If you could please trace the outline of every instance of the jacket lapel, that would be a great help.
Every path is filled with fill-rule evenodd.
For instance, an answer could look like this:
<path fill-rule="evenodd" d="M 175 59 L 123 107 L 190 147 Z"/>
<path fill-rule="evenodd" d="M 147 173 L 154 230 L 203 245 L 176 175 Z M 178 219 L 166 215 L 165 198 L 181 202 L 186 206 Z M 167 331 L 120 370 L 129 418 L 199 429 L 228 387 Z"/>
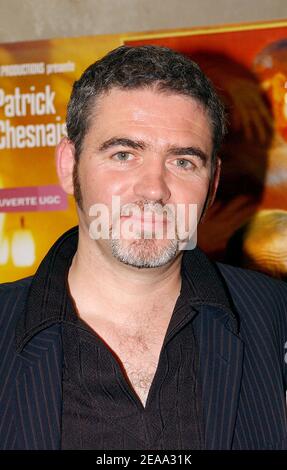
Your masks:
<path fill-rule="evenodd" d="M 199 365 L 202 385 L 203 411 L 205 427 L 205 449 L 231 449 L 238 406 L 242 372 L 243 346 L 242 340 L 228 328 L 228 319 L 226 313 L 220 308 L 209 305 L 200 306 L 201 313 L 195 319 L 194 324 L 199 342 Z M 16 449 L 60 449 L 61 441 L 60 429 L 61 425 L 62 371 L 62 349 L 60 329 L 60 325 L 54 325 L 39 334 L 29 342 L 19 356 L 22 365 L 16 387 L 16 395 L 14 415 L 17 426 L 17 440 Z"/>
<path fill-rule="evenodd" d="M 21 352 L 19 356 L 21 364 L 21 368 L 16 385 L 15 407 L 14 414 L 17 431 L 16 449 L 60 449 L 60 429 L 61 411 L 62 349 L 61 344 L 60 325 L 57 324 L 41 332 L 30 341 Z"/>
<path fill-rule="evenodd" d="M 221 307 L 209 305 L 200 306 L 201 313 L 197 317 L 195 324 L 199 341 L 199 366 L 202 385 L 203 409 L 203 415 L 205 426 L 205 448 L 213 450 L 218 449 L 231 449 L 239 401 L 239 396 L 242 373 L 243 349 L 243 344 L 240 338 L 233 332 L 229 328 L 229 320 L 230 316 Z"/>
<path fill-rule="evenodd" d="M 195 329 L 198 329 L 196 336 L 199 340 L 199 362 L 201 377 L 206 449 L 231 449 L 238 404 L 242 370 L 243 345 L 237 334 L 238 328 L 236 316 L 229 304 L 225 289 L 214 265 L 197 249 L 186 253 L 183 259 L 183 268 L 189 281 L 187 293 L 192 305 L 202 311 L 194 320 Z M 15 390 L 16 394 L 14 415 L 17 432 L 16 449 L 59 449 L 61 444 L 62 370 L 62 353 L 61 328 L 58 322 L 49 328 L 49 322 L 61 321 L 63 314 L 55 316 L 55 303 L 52 298 L 48 300 L 39 296 L 36 285 L 32 297 L 33 303 L 29 320 L 24 315 L 18 331 L 18 356 L 20 363 L 20 369 Z M 59 283 L 59 296 L 51 293 L 57 299 L 61 298 L 60 305 L 65 305 L 66 292 Z M 41 275 L 45 282 L 50 282 L 45 270 L 51 270 L 48 264 Z M 48 309 L 48 314 L 44 316 L 44 307 Z"/>

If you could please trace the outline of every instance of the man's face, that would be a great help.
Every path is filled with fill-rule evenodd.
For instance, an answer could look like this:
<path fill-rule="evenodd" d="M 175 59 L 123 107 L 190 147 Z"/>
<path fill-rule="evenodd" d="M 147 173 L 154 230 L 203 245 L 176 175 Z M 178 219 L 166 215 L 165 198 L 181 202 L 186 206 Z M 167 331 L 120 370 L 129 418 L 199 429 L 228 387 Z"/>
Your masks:
<path fill-rule="evenodd" d="M 107 256 L 113 256 L 122 262 L 137 267 L 156 267 L 164 265 L 173 260 L 178 253 L 178 236 L 171 238 L 167 235 L 168 224 L 175 222 L 176 212 L 170 213 L 170 217 L 164 217 L 162 239 L 156 238 L 157 224 L 151 221 L 151 215 L 165 205 L 176 208 L 178 204 L 183 204 L 186 209 L 185 223 L 187 221 L 189 204 L 197 204 L 197 217 L 200 218 L 208 192 L 211 174 L 212 134 L 210 122 L 207 113 L 200 104 L 191 98 L 175 94 L 161 93 L 151 89 L 123 90 L 115 88 L 97 100 L 89 129 L 84 139 L 77 172 L 82 198 L 82 210 L 79 210 L 79 224 L 86 232 L 93 220 L 89 214 L 91 206 L 101 203 L 108 207 L 111 221 L 118 227 L 120 223 L 134 221 L 140 229 L 140 240 L 132 235 L 128 237 L 121 227 L 119 239 L 100 239 L 96 241 Z M 120 208 L 134 203 L 140 211 L 140 216 L 122 215 L 113 220 L 112 211 L 112 196 L 120 196 Z"/>

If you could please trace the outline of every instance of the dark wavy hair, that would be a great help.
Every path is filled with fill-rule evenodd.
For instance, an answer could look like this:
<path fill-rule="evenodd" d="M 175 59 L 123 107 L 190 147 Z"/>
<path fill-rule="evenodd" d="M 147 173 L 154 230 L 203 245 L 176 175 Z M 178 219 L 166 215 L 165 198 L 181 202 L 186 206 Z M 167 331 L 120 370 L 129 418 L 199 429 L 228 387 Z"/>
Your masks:
<path fill-rule="evenodd" d="M 212 163 L 214 164 L 215 157 L 225 132 L 225 116 L 224 107 L 210 81 L 203 73 L 198 65 L 187 57 L 169 48 L 154 46 L 140 46 L 136 47 L 120 46 L 110 52 L 101 59 L 89 66 L 84 72 L 78 81 L 74 83 L 67 111 L 67 131 L 68 137 L 75 147 L 75 157 L 77 162 L 81 153 L 84 138 L 89 128 L 93 109 L 96 104 L 96 98 L 114 87 L 127 90 L 140 88 L 155 87 L 158 92 L 171 92 L 191 97 L 201 103 L 208 112 L 213 132 L 213 148 Z"/>

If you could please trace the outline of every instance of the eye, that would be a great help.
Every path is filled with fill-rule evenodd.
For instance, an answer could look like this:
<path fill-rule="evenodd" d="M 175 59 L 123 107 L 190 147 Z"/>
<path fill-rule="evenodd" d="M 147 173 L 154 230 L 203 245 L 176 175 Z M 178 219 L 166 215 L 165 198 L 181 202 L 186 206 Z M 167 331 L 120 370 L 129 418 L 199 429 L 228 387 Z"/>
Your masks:
<path fill-rule="evenodd" d="M 189 160 L 185 159 L 177 159 L 176 162 L 176 167 L 183 170 L 192 170 L 194 167 L 195 166 L 194 163 Z"/>
<path fill-rule="evenodd" d="M 128 157 L 133 157 L 131 156 L 133 155 L 128 152 L 118 152 L 112 156 L 112 159 L 117 161 L 125 163 L 125 162 L 130 161 L 130 158 Z"/>

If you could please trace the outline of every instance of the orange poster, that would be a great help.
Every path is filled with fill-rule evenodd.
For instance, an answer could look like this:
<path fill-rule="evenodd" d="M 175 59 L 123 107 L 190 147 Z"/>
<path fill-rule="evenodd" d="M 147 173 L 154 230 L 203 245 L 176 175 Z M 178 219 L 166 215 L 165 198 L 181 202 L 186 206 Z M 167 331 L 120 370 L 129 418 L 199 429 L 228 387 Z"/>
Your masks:
<path fill-rule="evenodd" d="M 6 282 L 33 274 L 52 243 L 66 230 L 76 224 L 76 214 L 73 199 L 66 196 L 58 184 L 54 157 L 55 146 L 65 133 L 65 122 L 66 108 L 73 82 L 78 78 L 86 67 L 110 50 L 120 44 L 120 38 L 112 36 L 78 38 L 8 44 L 0 45 L 0 271 L 0 282 Z"/>
<path fill-rule="evenodd" d="M 263 252 L 269 263 L 277 256 L 276 265 L 287 262 L 287 250 L 281 249 L 283 233 L 287 222 L 287 22 L 271 23 L 121 35 L 99 36 L 4 44 L 0 45 L 0 282 L 10 281 L 32 274 L 51 245 L 62 233 L 77 222 L 73 199 L 66 196 L 58 185 L 54 157 L 55 146 L 65 133 L 65 121 L 66 107 L 74 80 L 78 78 L 86 67 L 112 49 L 122 44 L 154 44 L 171 47 L 186 54 L 196 61 L 214 82 L 226 105 L 228 113 L 229 131 L 220 155 L 223 162 L 222 178 L 217 200 L 199 231 L 199 242 L 206 252 L 216 259 L 240 264 L 242 236 L 249 252 Z M 274 244 L 274 250 L 269 252 L 265 247 L 266 239 Z"/>
<path fill-rule="evenodd" d="M 220 153 L 222 161 L 222 175 L 216 201 L 204 223 L 198 228 L 198 243 L 213 259 L 264 272 L 287 280 L 287 26 L 287 22 L 276 23 L 230 26 L 189 31 L 180 31 L 176 34 L 152 34 L 145 38 L 133 38 L 125 43 L 133 45 L 151 44 L 169 47 L 185 54 L 198 63 L 214 83 L 226 106 L 228 121 L 228 133 Z"/>

